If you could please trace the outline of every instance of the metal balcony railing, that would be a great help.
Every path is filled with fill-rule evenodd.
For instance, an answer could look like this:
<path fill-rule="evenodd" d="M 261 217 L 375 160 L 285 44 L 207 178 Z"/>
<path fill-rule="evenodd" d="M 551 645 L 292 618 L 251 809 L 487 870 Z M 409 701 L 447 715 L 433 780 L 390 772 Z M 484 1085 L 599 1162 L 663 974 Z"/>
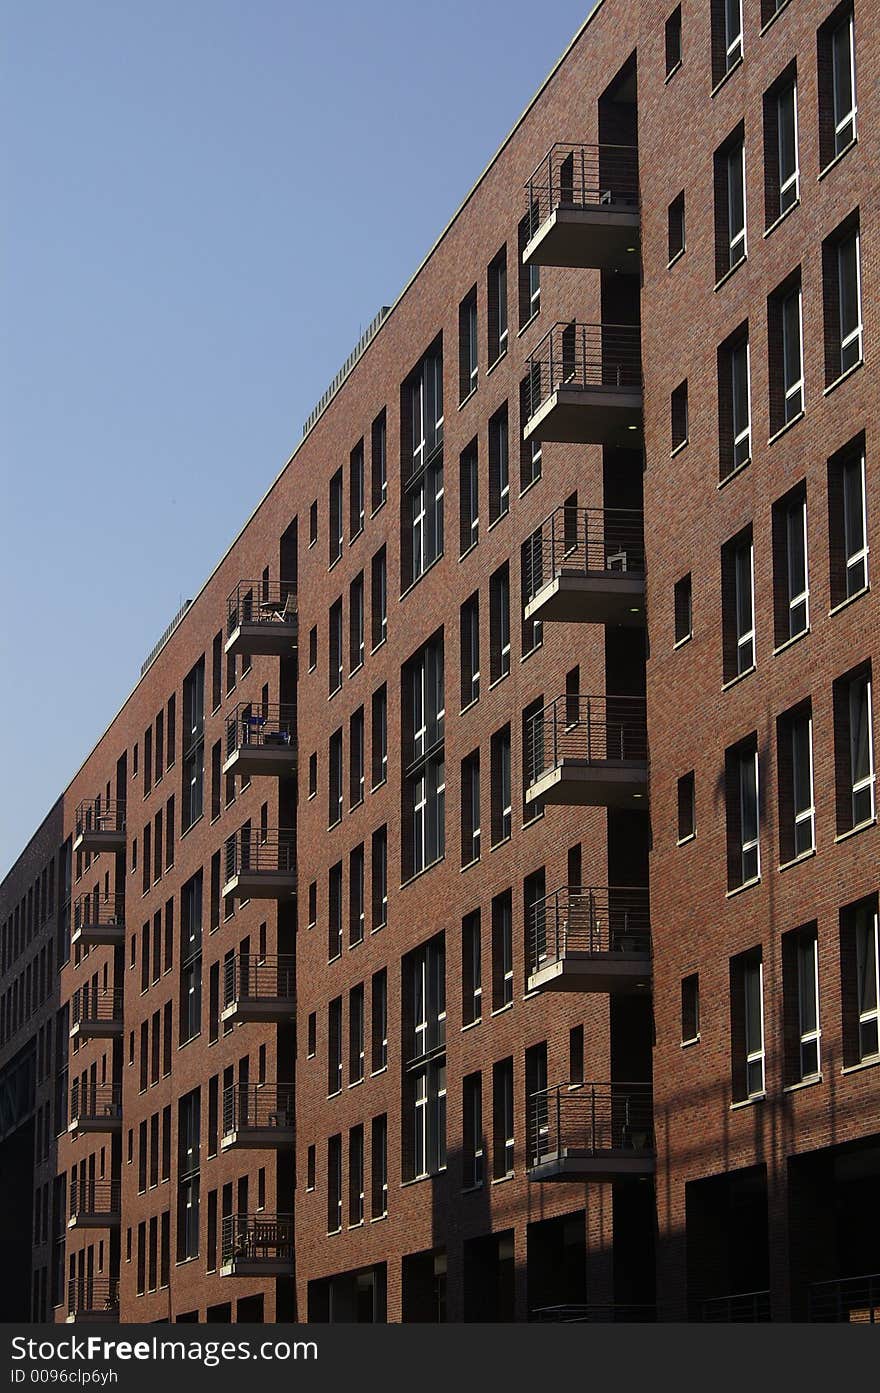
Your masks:
<path fill-rule="evenodd" d="M 71 1217 L 82 1215 L 108 1215 L 120 1212 L 121 1194 L 120 1181 L 83 1179 L 71 1185 L 69 1211 Z"/>
<path fill-rule="evenodd" d="M 223 1008 L 242 1000 L 253 1002 L 274 1002 L 291 999 L 297 989 L 297 974 L 294 955 L 286 954 L 282 957 L 254 957 L 238 953 L 238 957 L 230 958 L 223 971 Z"/>
<path fill-rule="evenodd" d="M 227 638 L 244 625 L 263 624 L 287 624 L 295 626 L 297 622 L 296 588 L 293 583 L 281 581 L 254 581 L 240 580 L 227 599 Z"/>
<path fill-rule="evenodd" d="M 868 1323 L 880 1324 L 880 1272 L 856 1277 L 835 1279 L 811 1284 L 809 1291 L 809 1321 L 814 1322 Z"/>
<path fill-rule="evenodd" d="M 526 559 L 526 601 L 532 600 L 544 586 L 561 576 L 584 576 L 612 571 L 645 573 L 645 558 L 643 513 L 639 510 L 584 508 L 561 505 L 543 522 L 529 543 Z"/>
<path fill-rule="evenodd" d="M 591 144 L 558 142 L 552 145 L 527 182 L 528 208 L 528 238 L 532 238 L 546 220 L 557 208 L 583 209 L 622 204 L 637 209 L 639 202 L 638 152 L 636 147 L 611 144 Z"/>
<path fill-rule="evenodd" d="M 530 1168 L 567 1153 L 585 1157 L 598 1157 L 611 1152 L 649 1152 L 654 1150 L 652 1087 L 643 1083 L 589 1083 L 561 1084 L 531 1095 L 528 1102 L 528 1164 Z"/>
<path fill-rule="evenodd" d="M 88 985 L 80 988 L 74 993 L 71 1004 L 71 1020 L 79 1024 L 122 1022 L 124 992 L 119 989 L 109 989 L 95 988 Z"/>
<path fill-rule="evenodd" d="M 535 783 L 543 774 L 558 768 L 565 759 L 589 764 L 615 761 L 645 761 L 647 757 L 646 703 L 644 698 L 631 696 L 584 696 L 567 694 L 558 698 L 531 718 L 527 731 L 527 766 L 530 782 Z"/>
<path fill-rule="evenodd" d="M 122 1085 L 110 1083 L 100 1084 L 75 1080 L 71 1086 L 70 1099 L 70 1116 L 72 1120 L 115 1120 L 122 1117 Z"/>
<path fill-rule="evenodd" d="M 292 1261 L 294 1252 L 294 1222 L 292 1214 L 278 1214 L 260 1213 L 228 1216 L 223 1218 L 221 1229 L 221 1254 L 223 1266 L 238 1260 L 257 1261 L 261 1259 Z"/>
<path fill-rule="evenodd" d="M 656 1319 L 656 1307 L 652 1304 L 586 1303 L 588 1304 L 562 1304 L 536 1308 L 531 1311 L 530 1318 L 532 1322 L 541 1323 L 654 1323 Z"/>
<path fill-rule="evenodd" d="M 291 1083 L 274 1085 L 234 1084 L 223 1092 L 223 1128 L 224 1134 L 250 1129 L 291 1128 L 294 1124 L 294 1087 Z"/>
<path fill-rule="evenodd" d="M 257 707 L 250 704 L 240 703 L 234 707 L 227 720 L 226 731 L 226 759 L 237 751 L 246 748 L 291 748 L 295 745 L 296 733 L 296 708 L 294 704 L 273 704 Z"/>
<path fill-rule="evenodd" d="M 528 414 L 531 418 L 555 392 L 563 388 L 582 389 L 615 389 L 642 390 L 640 331 L 639 325 L 595 324 L 559 321 L 538 343 L 529 358 Z"/>
<path fill-rule="evenodd" d="M 287 829 L 269 829 L 263 834 L 242 827 L 226 841 L 225 882 L 244 873 L 296 873 L 296 846 L 295 831 Z"/>
<path fill-rule="evenodd" d="M 108 832 L 125 833 L 125 800 L 105 800 L 99 797 L 83 801 L 75 810 L 75 838 L 89 832 Z"/>
<path fill-rule="evenodd" d="M 292 999 L 295 994 L 295 960 L 293 955 L 263 958 L 247 955 L 238 955 L 225 963 L 224 978 L 224 1009 L 239 1000 L 271 1001 Z"/>
<path fill-rule="evenodd" d="M 536 973 L 544 963 L 558 961 L 569 954 L 649 953 L 651 946 L 648 887 L 597 887 L 563 886 L 533 905 L 529 917 L 529 936 L 531 971 Z"/>
<path fill-rule="evenodd" d="M 730 1294 L 704 1300 L 701 1304 L 701 1321 L 713 1323 L 761 1323 L 770 1321 L 770 1291 L 754 1291 L 754 1292 Z"/>
<path fill-rule="evenodd" d="M 89 1313 L 102 1312 L 110 1313 L 118 1312 L 119 1302 L 119 1279 L 104 1276 L 69 1278 L 68 1285 L 68 1314 L 72 1316 Z"/>
<path fill-rule="evenodd" d="M 82 895 L 73 901 L 73 932 L 90 929 L 107 928 L 125 928 L 125 895 L 107 894 L 96 893 Z"/>

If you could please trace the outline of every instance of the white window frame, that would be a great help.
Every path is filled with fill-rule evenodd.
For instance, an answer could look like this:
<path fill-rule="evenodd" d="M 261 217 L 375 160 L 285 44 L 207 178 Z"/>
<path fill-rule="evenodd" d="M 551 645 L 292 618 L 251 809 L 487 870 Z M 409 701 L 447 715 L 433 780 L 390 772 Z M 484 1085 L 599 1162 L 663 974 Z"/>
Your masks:
<path fill-rule="evenodd" d="M 852 7 L 848 14 L 831 34 L 834 133 L 835 137 L 835 155 L 841 154 L 857 136 L 857 99 L 855 53 L 854 16 Z M 843 112 L 839 111 L 841 96 L 838 85 L 836 57 L 840 38 L 844 30 L 847 30 L 846 41 L 848 51 L 851 98 L 850 106 Z M 841 143 L 841 135 L 848 124 L 852 125 L 852 132 L 848 139 Z"/>
<path fill-rule="evenodd" d="M 741 675 L 755 667 L 755 598 L 754 575 L 754 544 L 751 539 L 749 542 L 736 547 L 734 551 L 735 624 L 737 660 L 737 674 Z M 739 627 L 742 595 L 741 586 L 741 569 L 740 560 L 746 548 L 748 549 L 749 607 L 750 622 L 748 627 L 741 631 Z M 745 662 L 745 658 L 750 656 L 750 661 Z"/>
<path fill-rule="evenodd" d="M 843 481 L 844 541 L 847 597 L 859 593 L 866 588 L 868 581 L 868 556 L 869 552 L 867 526 L 865 454 L 861 451 L 857 463 L 852 459 L 846 461 L 843 467 Z M 849 551 L 854 520 L 851 513 L 848 501 L 847 478 L 848 470 L 857 466 L 859 473 L 860 511 L 859 522 L 861 533 L 861 545 Z M 860 567 L 863 578 L 862 583 L 850 590 L 850 577 L 856 565 Z"/>
<path fill-rule="evenodd" d="M 801 717 L 793 723 L 790 733 L 792 760 L 792 798 L 794 829 L 794 848 L 796 855 L 803 855 L 815 849 L 815 809 L 813 751 L 813 730 L 812 715 Z M 798 775 L 798 730 L 805 719 L 807 726 L 807 745 L 808 767 L 806 772 L 809 791 L 808 803 L 798 809 L 796 801 L 796 792 L 799 780 Z M 798 848 L 798 829 L 806 824 L 809 828 L 809 845 Z"/>
<path fill-rule="evenodd" d="M 751 457 L 751 400 L 750 377 L 750 356 L 749 341 L 746 339 L 734 345 L 731 350 L 730 360 L 733 443 L 733 467 L 736 468 L 747 463 Z M 736 416 L 737 390 L 737 365 L 740 353 L 744 353 L 745 391 L 745 422 L 738 431 Z M 742 442 L 745 442 L 745 452 L 740 459 Z"/>
<path fill-rule="evenodd" d="M 760 853 L 760 807 L 759 758 L 757 749 L 740 753 L 738 758 L 739 780 L 740 829 L 740 884 L 745 885 L 759 879 L 761 874 Z M 746 827 L 745 806 L 745 779 L 746 771 L 754 770 L 755 825 L 755 836 L 747 838 L 745 834 Z M 746 857 L 754 851 L 756 867 L 753 875 L 746 875 Z"/>
<path fill-rule="evenodd" d="M 860 260 L 860 229 L 855 229 L 853 233 L 842 239 L 837 248 L 838 303 L 840 323 L 840 369 L 842 374 L 863 360 L 863 311 Z M 854 252 L 855 274 L 855 292 L 858 312 L 856 325 L 845 333 L 843 323 L 843 265 L 844 251 L 852 245 Z M 850 363 L 846 363 L 847 349 L 853 344 L 857 345 L 857 355 Z"/>
<path fill-rule="evenodd" d="M 787 424 L 804 410 L 803 334 L 802 293 L 800 283 L 782 299 L 780 306 L 780 316 L 782 332 L 782 355 L 784 402 L 784 423 Z M 789 333 L 787 311 L 789 305 L 796 296 L 797 306 L 797 365 L 798 369 L 795 379 L 790 382 L 786 380 L 786 368 L 789 355 Z"/>
<path fill-rule="evenodd" d="M 873 1028 L 880 1038 L 880 936 L 878 932 L 878 912 L 861 905 L 857 910 L 855 927 L 856 939 L 858 1022 L 859 1036 L 859 1057 L 863 1060 L 876 1057 L 874 1051 L 863 1052 L 862 1045 L 863 1027 Z M 866 968 L 873 955 L 873 970 L 869 982 Z M 867 999 L 870 1003 L 870 995 L 866 988 L 873 991 L 873 1003 L 863 1009 L 862 1003 Z"/>
<path fill-rule="evenodd" d="M 731 270 L 747 257 L 747 224 L 745 140 L 737 140 L 735 145 L 727 151 L 726 162 L 728 221 L 728 269 Z M 732 222 L 734 201 L 732 195 L 736 183 L 740 186 L 742 201 L 742 225 L 734 230 Z"/>
<path fill-rule="evenodd" d="M 725 72 L 730 72 L 733 67 L 743 56 L 743 31 L 742 0 L 724 0 Z"/>
<path fill-rule="evenodd" d="M 801 1080 L 818 1076 L 821 1069 L 820 1039 L 821 1037 L 817 934 L 813 933 L 800 935 L 797 941 L 797 970 L 799 1037 L 799 1076 Z M 805 986 L 809 989 L 815 1025 L 805 1024 Z M 816 1059 L 814 1068 L 806 1068 L 805 1052 L 814 1048 Z"/>
<path fill-rule="evenodd" d="M 799 200 L 799 138 L 797 84 L 795 80 L 788 84 L 777 94 L 776 101 L 777 136 L 777 151 L 779 186 L 779 215 L 783 214 Z M 783 106 L 790 98 L 792 105 L 792 112 L 794 151 L 794 167 L 791 173 L 784 177 L 783 158 Z"/>
<path fill-rule="evenodd" d="M 809 569 L 808 546 L 807 507 L 806 495 L 803 495 L 786 509 L 785 518 L 786 553 L 786 574 L 788 597 L 789 627 L 789 637 L 793 638 L 808 630 L 810 623 L 809 600 Z M 795 529 L 801 532 L 803 540 L 803 587 L 795 592 L 794 587 L 800 580 L 792 574 L 792 537 Z M 804 616 L 803 623 L 796 628 L 796 611 L 803 606 Z"/>
<path fill-rule="evenodd" d="M 876 813 L 875 786 L 875 769 L 873 743 L 872 681 L 870 676 L 861 676 L 850 682 L 848 691 L 850 763 L 853 825 L 857 826 L 873 821 Z M 858 778 L 854 778 L 857 748 L 856 732 L 853 719 L 854 705 L 854 692 L 864 683 L 865 689 L 865 713 L 867 724 L 866 736 L 868 759 L 868 773 Z M 866 788 L 870 793 L 870 811 L 867 817 L 856 819 L 856 799 Z"/>
<path fill-rule="evenodd" d="M 744 965 L 743 980 L 745 1057 L 746 1073 L 746 1096 L 750 1098 L 762 1096 L 765 1092 L 765 1051 L 763 1009 L 763 961 L 758 959 L 757 963 L 748 962 Z M 759 1011 L 757 1022 L 752 1022 L 749 1005 L 749 974 L 757 970 Z M 749 1075 L 756 1065 L 760 1065 L 760 1088 L 750 1088 Z M 760 1039 L 759 1045 L 750 1049 L 749 1042 L 753 1025 L 757 1025 Z"/>

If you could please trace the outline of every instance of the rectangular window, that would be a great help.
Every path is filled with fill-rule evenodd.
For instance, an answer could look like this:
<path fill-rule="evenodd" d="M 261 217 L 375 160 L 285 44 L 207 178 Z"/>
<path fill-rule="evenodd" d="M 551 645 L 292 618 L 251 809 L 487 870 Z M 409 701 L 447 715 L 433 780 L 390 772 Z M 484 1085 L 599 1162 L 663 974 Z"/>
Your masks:
<path fill-rule="evenodd" d="M 713 86 L 718 84 L 743 58 L 743 35 L 742 0 L 712 0 L 711 8 L 712 30 L 712 74 Z"/>
<path fill-rule="evenodd" d="M 480 668 L 479 595 L 476 591 L 460 608 L 460 677 L 461 683 L 460 700 L 462 711 L 480 698 Z"/>
<path fill-rule="evenodd" d="M 470 1025 L 481 1019 L 482 1011 L 481 934 L 480 910 L 475 910 L 462 919 L 462 1026 Z"/>
<path fill-rule="evenodd" d="M 349 853 L 349 945 L 353 946 L 363 941 L 365 933 L 365 861 L 364 846 L 362 842 Z"/>
<path fill-rule="evenodd" d="M 349 591 L 349 665 L 351 675 L 364 663 L 365 644 L 364 575 L 362 571 L 351 583 Z"/>
<path fill-rule="evenodd" d="M 834 608 L 865 590 L 869 579 L 865 457 L 864 442 L 862 437 L 848 445 L 828 461 L 829 544 L 831 568 L 831 601 Z"/>
<path fill-rule="evenodd" d="M 732 1072 L 733 1095 L 735 1102 L 763 1096 L 765 1089 L 764 1029 L 763 1018 L 763 977 L 761 949 L 756 949 L 732 959 L 730 965 Z"/>
<path fill-rule="evenodd" d="M 807 631 L 809 627 L 809 597 L 807 551 L 807 519 L 805 485 L 800 485 L 774 505 L 772 513 L 774 580 L 774 620 L 775 640 L 777 647 Z"/>
<path fill-rule="evenodd" d="M 372 931 L 379 929 L 387 923 L 388 898 L 387 857 L 387 829 L 384 825 L 373 833 L 371 846 L 372 900 Z"/>
<path fill-rule="evenodd" d="M 332 606 L 329 612 L 328 673 L 328 691 L 331 696 L 341 687 L 343 678 L 343 627 L 342 598 L 340 597 Z"/>
<path fill-rule="evenodd" d="M 667 210 L 668 254 L 668 263 L 670 264 L 685 251 L 685 194 L 682 190 L 669 205 Z"/>
<path fill-rule="evenodd" d="M 507 283 L 507 250 L 505 245 L 493 260 L 488 269 L 488 362 L 491 367 L 506 351 L 508 344 Z"/>
<path fill-rule="evenodd" d="M 330 1001 L 328 1023 L 328 1061 L 327 1094 L 331 1097 L 341 1091 L 343 1080 L 342 1047 L 342 996 Z"/>
<path fill-rule="evenodd" d="M 181 831 L 185 831 L 201 817 L 203 810 L 204 756 L 204 657 L 202 657 L 186 678 L 183 685 L 184 752 L 182 766 Z"/>
<path fill-rule="evenodd" d="M 490 526 L 501 518 L 509 511 L 510 501 L 508 418 L 506 402 L 490 419 L 488 429 L 489 479 L 489 520 Z"/>
<path fill-rule="evenodd" d="M 460 796 L 461 818 L 461 862 L 463 868 L 480 859 L 480 750 L 476 750 L 461 762 L 461 792 Z"/>
<path fill-rule="evenodd" d="M 365 1027 L 364 1004 L 364 986 L 362 982 L 350 990 L 349 997 L 349 1084 L 361 1082 L 365 1075 Z"/>
<path fill-rule="evenodd" d="M 364 1222 L 364 1130 L 363 1125 L 357 1125 L 349 1130 L 349 1208 L 348 1221 L 349 1227 L 356 1227 Z"/>
<path fill-rule="evenodd" d="M 728 889 L 733 890 L 760 878 L 759 827 L 759 763 L 756 737 L 753 736 L 726 751 L 726 811 L 728 854 Z"/>
<path fill-rule="evenodd" d="M 512 1003 L 514 986 L 512 906 L 512 893 L 508 890 L 492 899 L 492 1008 L 495 1012 Z"/>
<path fill-rule="evenodd" d="M 490 778 L 491 800 L 491 838 L 493 847 L 510 837 L 512 829 L 511 743 L 511 728 L 509 724 L 492 735 L 490 748 L 491 760 Z"/>
<path fill-rule="evenodd" d="M 523 254 L 530 238 L 530 229 L 539 225 L 540 219 L 537 199 L 533 201 L 530 211 L 520 222 L 518 228 L 518 283 L 519 323 L 521 331 L 540 311 L 540 266 L 531 262 L 527 264 L 523 262 Z"/>
<path fill-rule="evenodd" d="M 728 682 L 752 669 L 755 665 L 754 552 L 751 527 L 722 547 L 722 617 L 724 664 L 724 681 Z"/>
<path fill-rule="evenodd" d="M 880 1051 L 880 1019 L 877 1012 L 880 999 L 880 953 L 878 949 L 878 917 L 876 898 L 844 911 L 851 938 L 854 942 L 857 1033 L 857 1061 L 861 1062 L 877 1056 Z"/>
<path fill-rule="evenodd" d="M 665 69 L 667 78 L 673 74 L 682 62 L 682 26 L 681 5 L 678 5 L 665 22 Z"/>
<path fill-rule="evenodd" d="M 747 256 L 746 217 L 746 183 L 745 148 L 742 127 L 739 127 L 717 151 L 714 158 L 714 182 L 716 281 L 720 281 Z"/>
<path fill-rule="evenodd" d="M 459 306 L 459 399 L 462 403 L 476 389 L 478 381 L 478 331 L 477 308 L 477 290 L 475 285 Z"/>
<path fill-rule="evenodd" d="M 373 651 L 387 639 L 387 558 L 386 549 L 384 545 L 372 558 L 371 569 L 371 641 Z"/>
<path fill-rule="evenodd" d="M 783 287 L 768 298 L 768 339 L 770 378 L 770 426 L 772 435 L 803 413 L 804 398 L 801 283 L 799 271 L 794 278 L 790 278 Z"/>
<path fill-rule="evenodd" d="M 855 140 L 857 132 L 857 112 L 854 13 L 851 4 L 842 12 L 839 8 L 820 29 L 817 38 L 817 53 L 819 92 L 820 163 L 824 168 L 845 151 Z"/>
<path fill-rule="evenodd" d="M 342 865 L 341 861 L 330 868 L 328 879 L 328 960 L 332 960 L 341 955 L 343 946 Z"/>
<path fill-rule="evenodd" d="M 445 776 L 444 737 L 445 719 L 443 642 L 442 633 L 426 644 L 404 668 L 402 689 L 404 746 L 403 754 L 404 778 L 402 859 L 404 879 L 419 873 L 442 857 L 445 849 Z"/>
<path fill-rule="evenodd" d="M 372 1120 L 371 1134 L 371 1218 L 375 1220 L 384 1217 L 388 1211 L 387 1146 L 387 1114 L 382 1114 Z"/>
<path fill-rule="evenodd" d="M 812 924 L 784 935 L 782 943 L 783 988 L 784 1057 L 786 1084 L 791 1085 L 819 1076 L 820 1067 L 819 987 L 817 926 Z"/>
<path fill-rule="evenodd" d="M 493 1065 L 493 1173 L 496 1180 L 514 1173 L 514 1104 L 513 1059 L 509 1057 Z"/>
<path fill-rule="evenodd" d="M 365 517 L 364 442 L 362 438 L 350 454 L 349 490 L 350 504 L 350 535 L 352 540 L 363 530 Z"/>
<path fill-rule="evenodd" d="M 542 470 L 542 443 L 533 437 L 524 439 L 524 429 L 532 411 L 532 403 L 539 401 L 541 396 L 540 379 L 540 364 L 535 362 L 520 383 L 520 406 L 519 427 L 520 449 L 520 492 L 524 492 L 541 478 Z"/>
<path fill-rule="evenodd" d="M 309 514 L 309 547 L 313 546 L 317 543 L 318 537 L 318 503 L 315 499 L 310 505 Z"/>
<path fill-rule="evenodd" d="M 383 506 L 387 497 L 387 436 L 386 413 L 384 409 L 374 421 L 371 430 L 371 508 L 373 513 Z"/>
<path fill-rule="evenodd" d="M 520 545 L 520 599 L 522 619 L 521 626 L 521 640 L 522 656 L 526 657 L 543 643 L 543 621 L 536 616 L 526 617 L 526 604 L 534 585 L 538 584 L 542 573 L 544 538 L 543 530 L 539 528 L 534 532 Z"/>
<path fill-rule="evenodd" d="M 692 616 L 692 577 L 690 572 L 674 584 L 674 638 L 675 644 L 681 643 L 692 636 L 693 629 Z"/>
<path fill-rule="evenodd" d="M 183 885 L 181 892 L 181 916 L 180 931 L 181 935 L 179 999 L 180 1044 L 185 1043 L 199 1034 L 201 1027 L 202 967 L 202 895 L 203 875 L 200 871 Z"/>
<path fill-rule="evenodd" d="M 859 223 L 857 213 L 822 243 L 826 385 L 830 385 L 839 377 L 863 361 L 863 334 Z"/>
<path fill-rule="evenodd" d="M 462 1172 L 462 1183 L 464 1188 L 472 1188 L 482 1185 L 484 1177 L 483 1162 L 482 1083 L 482 1077 L 479 1071 L 464 1077 L 462 1087 L 463 1165 Z"/>
<path fill-rule="evenodd" d="M 349 794 L 350 808 L 354 808 L 363 802 L 365 793 L 365 757 L 364 750 L 365 740 L 364 707 L 360 707 L 351 716 L 349 726 Z"/>
<path fill-rule="evenodd" d="M 490 607 L 490 680 L 493 684 L 509 674 L 511 649 L 510 636 L 510 596 L 509 565 L 506 563 L 491 575 L 489 585 Z"/>
<path fill-rule="evenodd" d="M 722 345 L 718 352 L 720 477 L 723 481 L 730 473 L 749 462 L 751 455 L 750 379 L 748 333 L 745 325 Z"/>
<path fill-rule="evenodd" d="M 777 753 L 780 857 L 783 865 L 815 849 L 815 817 L 813 783 L 812 724 L 811 705 L 807 702 L 781 716 L 777 722 Z"/>
<path fill-rule="evenodd" d="M 696 831 L 695 818 L 695 773 L 691 771 L 677 779 L 678 839 L 679 843 L 686 841 L 693 837 Z"/>
<path fill-rule="evenodd" d="M 868 665 L 834 681 L 833 692 L 837 809 L 837 830 L 840 834 L 872 821 L 875 815 L 875 777 L 873 753 L 871 669 Z"/>
<path fill-rule="evenodd" d="M 478 467 L 478 448 L 476 438 L 460 455 L 459 486 L 460 554 L 463 555 L 479 542 L 479 490 Z"/>
<path fill-rule="evenodd" d="M 327 1233 L 339 1232 L 342 1227 L 342 1188 L 343 1184 L 342 1163 L 342 1138 L 340 1133 L 328 1139 L 327 1154 Z"/>
<path fill-rule="evenodd" d="M 532 777 L 532 768 L 543 768 L 544 724 L 544 701 L 542 695 L 523 709 L 521 723 L 522 778 L 521 783 L 522 801 L 521 808 L 523 827 L 541 816 L 544 811 L 544 800 L 540 798 L 527 801 L 526 796 Z M 576 722 L 578 718 L 578 699 L 576 684 L 569 696 L 573 709 L 568 714 Z M 567 690 L 570 685 L 570 679 L 579 679 L 579 670 L 575 669 L 567 679 Z"/>
<path fill-rule="evenodd" d="M 699 976 L 695 973 L 683 978 L 681 984 L 681 1035 L 682 1043 L 692 1043 L 700 1038 L 699 995 Z"/>
<path fill-rule="evenodd" d="M 341 820 L 343 811 L 343 742 L 342 731 L 340 728 L 330 736 L 328 752 L 328 826 L 333 826 Z"/>
<path fill-rule="evenodd" d="M 344 531 L 343 500 L 343 471 L 341 467 L 331 479 L 329 486 L 329 565 L 332 566 L 342 556 Z"/>
<path fill-rule="evenodd" d="M 799 194 L 797 89 L 795 64 L 793 64 L 765 95 L 763 103 L 765 199 L 765 223 L 768 228 L 798 202 Z"/>
<path fill-rule="evenodd" d="M 443 553 L 443 496 L 444 492 L 442 446 L 443 438 L 442 344 L 437 345 L 429 351 L 404 385 L 402 395 L 404 422 L 402 445 L 404 487 L 401 500 L 402 515 L 401 580 L 404 589 L 415 582 Z M 406 413 L 409 417 L 409 433 L 406 428 Z"/>
<path fill-rule="evenodd" d="M 372 696 L 371 722 L 371 768 L 372 788 L 375 789 L 387 780 L 387 688 L 384 683 Z"/>
<path fill-rule="evenodd" d="M 372 976 L 371 1003 L 371 1069 L 374 1074 L 386 1069 L 388 1061 L 388 1012 L 387 989 L 387 970 L 383 968 Z"/>

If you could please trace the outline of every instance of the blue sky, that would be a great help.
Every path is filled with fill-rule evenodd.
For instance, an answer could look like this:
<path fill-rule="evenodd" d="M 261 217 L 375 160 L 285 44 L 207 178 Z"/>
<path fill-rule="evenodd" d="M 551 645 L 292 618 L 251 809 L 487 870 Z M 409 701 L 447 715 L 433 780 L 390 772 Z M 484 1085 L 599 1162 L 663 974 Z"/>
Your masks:
<path fill-rule="evenodd" d="M 0 378 L 0 581 L 5 602 L 0 637 L 0 715 L 5 736 L 4 796 L 0 801 L 0 876 L 5 872 L 131 690 L 142 661 L 184 599 L 193 596 L 294 448 L 309 411 L 382 303 L 392 303 L 592 6 L 590 1 L 448 0 L 441 6 L 253 0 L 33 1 L 5 6 L 0 74 L 3 204 L 2 316 L 5 333 Z"/>

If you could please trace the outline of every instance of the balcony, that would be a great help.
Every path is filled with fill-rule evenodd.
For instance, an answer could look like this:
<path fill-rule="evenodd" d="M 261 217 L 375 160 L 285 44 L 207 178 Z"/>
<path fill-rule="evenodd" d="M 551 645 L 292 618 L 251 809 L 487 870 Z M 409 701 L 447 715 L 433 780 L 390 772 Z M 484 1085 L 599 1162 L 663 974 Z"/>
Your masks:
<path fill-rule="evenodd" d="M 819 1323 L 857 1323 L 880 1324 L 880 1272 L 863 1276 L 836 1279 L 812 1284 L 809 1290 L 809 1321 Z"/>
<path fill-rule="evenodd" d="M 125 938 L 125 900 L 123 895 L 101 895 L 97 893 L 83 895 L 74 900 L 71 944 L 86 947 L 123 945 Z"/>
<path fill-rule="evenodd" d="M 242 1149 L 280 1149 L 293 1146 L 294 1136 L 294 1088 L 292 1083 L 273 1085 L 236 1084 L 224 1090 L 223 1109 L 223 1131 L 221 1137 L 221 1150 Z"/>
<path fill-rule="evenodd" d="M 227 719 L 226 734 L 226 749 L 223 773 L 245 777 L 264 776 L 285 777 L 295 774 L 297 765 L 296 724 L 296 709 L 294 705 L 269 705 L 256 710 L 249 704 L 238 704 Z"/>
<path fill-rule="evenodd" d="M 296 894 L 296 847 L 295 832 L 285 829 L 272 829 L 256 836 L 248 826 L 241 829 L 227 840 L 225 854 L 225 873 L 222 891 L 223 897 L 231 896 L 238 900 L 251 899 L 286 900 Z"/>
<path fill-rule="evenodd" d="M 68 1229 L 85 1229 L 117 1227 L 121 1220 L 121 1189 L 119 1181 L 85 1179 L 75 1184 L 71 1187 L 68 1225 Z"/>
<path fill-rule="evenodd" d="M 82 802 L 76 809 L 73 851 L 96 855 L 102 852 L 117 852 L 125 849 L 125 801 L 105 801 L 99 798 Z"/>
<path fill-rule="evenodd" d="M 292 1214 L 260 1214 L 229 1215 L 222 1219 L 220 1276 L 265 1276 L 280 1275 L 293 1276 L 294 1220 Z"/>
<path fill-rule="evenodd" d="M 66 1323 L 80 1321 L 119 1323 L 119 1283 L 118 1278 L 95 1276 L 69 1279 Z"/>
<path fill-rule="evenodd" d="M 289 1023 L 295 1019 L 295 960 L 293 956 L 261 958 L 239 954 L 225 964 L 223 1009 L 220 1016 L 223 1021 L 270 1023 Z"/>
<path fill-rule="evenodd" d="M 756 1291 L 754 1292 L 730 1294 L 704 1300 L 700 1306 L 700 1320 L 705 1323 L 763 1323 L 771 1320 L 769 1291 Z"/>
<path fill-rule="evenodd" d="M 646 708 L 644 697 L 608 696 L 593 697 L 565 694 L 533 717 L 527 730 L 527 804 L 540 800 L 553 804 L 636 808 L 646 800 L 648 787 Z"/>
<path fill-rule="evenodd" d="M 123 991 L 114 989 L 95 989 L 89 985 L 76 991 L 71 1002 L 71 1024 L 69 1033 L 71 1039 L 106 1039 L 121 1036 L 123 1029 Z"/>
<path fill-rule="evenodd" d="M 73 1134 L 92 1133 L 112 1133 L 121 1131 L 122 1117 L 122 1085 L 109 1083 L 103 1084 L 84 1083 L 77 1079 L 71 1086 L 68 1131 Z"/>
<path fill-rule="evenodd" d="M 524 619 L 633 626 L 645 624 L 645 559 L 642 511 L 623 509 L 590 509 L 562 506 L 546 519 L 528 547 Z"/>
<path fill-rule="evenodd" d="M 637 447 L 641 444 L 643 398 L 639 325 L 557 323 L 537 345 L 529 359 L 528 417 L 523 430 L 524 440 Z"/>
<path fill-rule="evenodd" d="M 242 655 L 289 656 L 297 649 L 298 622 L 295 587 L 287 582 L 266 582 L 262 581 L 240 581 L 228 598 L 225 649 L 227 655 Z"/>
<path fill-rule="evenodd" d="M 596 992 L 609 993 L 643 990 L 650 986 L 651 946 L 648 890 L 644 887 L 565 887 L 543 898 L 531 910 L 529 929 L 530 959 L 527 990 Z"/>
<path fill-rule="evenodd" d="M 606 144 L 595 145 L 555 143 L 527 182 L 529 227 L 522 262 L 542 266 L 614 269 L 638 274 L 640 230 L 638 160 L 637 147 Z"/>
<path fill-rule="evenodd" d="M 586 1304 L 565 1304 L 536 1308 L 530 1312 L 529 1321 L 536 1323 L 654 1323 L 656 1319 L 656 1306 L 649 1304 L 590 1303 Z"/>
<path fill-rule="evenodd" d="M 655 1167 L 652 1095 L 650 1084 L 610 1083 L 559 1084 L 529 1097 L 528 1173 L 531 1181 L 610 1182 L 653 1175 Z"/>

